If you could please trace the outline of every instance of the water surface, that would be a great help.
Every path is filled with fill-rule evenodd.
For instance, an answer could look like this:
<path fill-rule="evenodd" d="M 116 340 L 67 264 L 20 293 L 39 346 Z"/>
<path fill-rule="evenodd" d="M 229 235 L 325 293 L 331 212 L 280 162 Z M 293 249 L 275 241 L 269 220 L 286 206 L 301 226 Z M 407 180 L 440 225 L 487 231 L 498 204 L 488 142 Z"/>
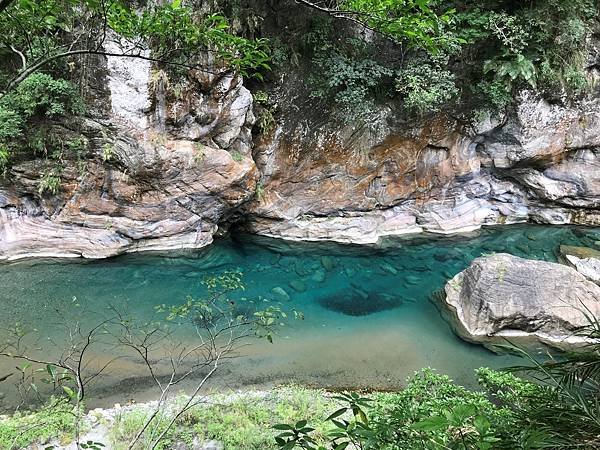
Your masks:
<path fill-rule="evenodd" d="M 555 261 L 559 244 L 597 246 L 600 240 L 600 230 L 589 228 L 534 226 L 511 226 L 484 230 L 464 236 L 389 239 L 376 248 L 328 244 L 288 243 L 271 239 L 242 236 L 219 241 L 206 249 L 173 256 L 141 254 L 96 261 L 48 260 L 24 261 L 0 266 L 0 303 L 2 310 L 0 325 L 6 327 L 17 321 L 36 328 L 53 342 L 44 344 L 44 352 L 56 353 L 64 342 L 56 319 L 80 304 L 99 312 L 111 305 L 127 305 L 137 318 L 153 320 L 156 304 L 179 304 L 189 295 L 199 296 L 206 292 L 202 281 L 205 276 L 233 270 L 242 272 L 245 291 L 238 294 L 237 300 L 275 303 L 287 311 L 301 311 L 305 320 L 290 320 L 271 344 L 262 340 L 244 349 L 244 356 L 228 363 L 213 381 L 212 387 L 235 388 L 293 382 L 328 388 L 398 389 L 415 370 L 428 366 L 448 374 L 467 386 L 474 382 L 473 369 L 482 366 L 501 367 L 514 363 L 514 357 L 496 355 L 479 346 L 469 344 L 454 336 L 430 300 L 432 293 L 443 287 L 446 280 L 468 266 L 473 259 L 486 253 L 505 252 L 524 257 Z M 116 362 L 108 373 L 98 379 L 88 393 L 88 406 L 108 405 L 126 399 L 144 400 L 156 396 L 144 366 L 130 358 Z M 0 405 L 7 409 L 15 400 L 9 380 L 0 384 L 5 399 Z M 14 361 L 0 360 L 0 377 L 13 371 Z M 289 301 L 273 293 L 273 288 L 281 288 L 290 296 Z M 91 324 L 100 317 L 90 314 L 83 319 Z M 110 358 L 111 349 L 107 348 L 97 358 Z"/>

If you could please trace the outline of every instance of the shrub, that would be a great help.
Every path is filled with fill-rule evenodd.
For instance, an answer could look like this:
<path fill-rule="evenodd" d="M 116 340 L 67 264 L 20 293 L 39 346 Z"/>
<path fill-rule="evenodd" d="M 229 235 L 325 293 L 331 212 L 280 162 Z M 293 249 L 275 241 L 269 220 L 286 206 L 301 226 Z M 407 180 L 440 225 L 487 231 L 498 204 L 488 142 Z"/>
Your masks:
<path fill-rule="evenodd" d="M 404 103 L 407 108 L 422 113 L 440 110 L 439 109 L 450 100 L 458 95 L 458 89 L 455 83 L 455 75 L 438 64 L 427 61 L 423 62 L 419 60 L 409 63 L 408 67 L 398 72 L 396 79 L 396 90 L 400 93 L 404 95 Z"/>

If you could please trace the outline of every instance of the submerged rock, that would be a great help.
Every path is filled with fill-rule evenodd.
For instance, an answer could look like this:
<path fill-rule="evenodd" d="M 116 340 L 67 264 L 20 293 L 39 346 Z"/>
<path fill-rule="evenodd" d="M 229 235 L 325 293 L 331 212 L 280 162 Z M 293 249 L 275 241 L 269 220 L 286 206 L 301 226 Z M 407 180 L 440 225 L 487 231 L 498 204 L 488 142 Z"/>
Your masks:
<path fill-rule="evenodd" d="M 600 251 L 591 248 L 575 246 L 559 246 L 559 256 L 561 261 L 572 267 L 591 281 L 597 284 L 600 284 Z"/>
<path fill-rule="evenodd" d="M 577 246 L 571 246 L 561 245 L 559 248 L 559 253 L 561 258 L 565 258 L 569 255 L 574 256 L 581 259 L 592 258 L 600 259 L 600 251 L 592 248 Z"/>
<path fill-rule="evenodd" d="M 323 256 L 321 259 L 321 264 L 325 270 L 330 271 L 335 267 L 335 260 L 331 257 L 327 256 Z"/>
<path fill-rule="evenodd" d="M 306 284 L 301 280 L 293 280 L 288 284 L 297 292 L 305 292 L 306 290 Z"/>
<path fill-rule="evenodd" d="M 315 271 L 311 278 L 312 280 L 320 283 L 324 281 L 326 277 L 325 271 L 322 269 L 320 269 Z"/>
<path fill-rule="evenodd" d="M 390 264 L 386 262 L 384 262 L 380 264 L 380 266 L 383 271 L 388 273 L 394 275 L 398 274 L 398 270 Z"/>
<path fill-rule="evenodd" d="M 320 305 L 327 309 L 343 314 L 351 316 L 363 316 L 399 307 L 403 303 L 401 298 L 385 293 L 368 293 L 366 298 L 354 290 L 346 290 L 334 295 L 321 298 L 318 301 Z"/>
<path fill-rule="evenodd" d="M 585 337 L 575 335 L 575 331 L 588 324 L 584 311 L 586 307 L 594 316 L 600 316 L 600 288 L 575 270 L 561 264 L 524 259 L 507 254 L 497 254 L 476 259 L 469 268 L 458 274 L 445 285 L 445 297 L 438 300 L 443 314 L 458 335 L 468 341 L 492 347 L 496 344 L 505 344 L 506 340 L 527 342 L 532 340 L 563 349 L 572 349 L 589 342 Z"/>
<path fill-rule="evenodd" d="M 421 278 L 417 276 L 413 275 L 407 275 L 405 278 L 405 280 L 407 285 L 411 285 L 413 286 L 419 284 L 421 280 Z"/>
<path fill-rule="evenodd" d="M 275 300 L 285 302 L 283 301 L 287 301 L 291 300 L 289 295 L 283 288 L 278 286 L 271 289 L 271 293 Z"/>

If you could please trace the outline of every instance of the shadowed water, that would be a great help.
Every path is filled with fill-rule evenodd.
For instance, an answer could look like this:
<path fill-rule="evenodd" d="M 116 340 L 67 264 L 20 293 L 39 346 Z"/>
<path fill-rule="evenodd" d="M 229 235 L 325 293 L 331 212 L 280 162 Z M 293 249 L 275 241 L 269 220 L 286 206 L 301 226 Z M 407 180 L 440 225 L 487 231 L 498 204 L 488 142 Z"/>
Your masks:
<path fill-rule="evenodd" d="M 125 304 L 140 319 L 154 320 L 156 304 L 179 304 L 189 295 L 202 295 L 205 291 L 202 281 L 205 276 L 235 270 L 242 272 L 245 288 L 237 300 L 257 304 L 267 300 L 289 312 L 302 311 L 305 320 L 290 320 L 271 344 L 261 341 L 243 350 L 245 356 L 229 362 L 212 382 L 215 387 L 235 388 L 293 382 L 329 388 L 352 388 L 395 389 L 402 386 L 407 376 L 422 367 L 433 367 L 468 385 L 474 383 L 473 369 L 482 366 L 500 367 L 514 363 L 514 357 L 496 355 L 478 346 L 468 344 L 454 336 L 429 299 L 433 292 L 443 287 L 445 281 L 468 266 L 473 259 L 486 253 L 505 252 L 524 257 L 556 261 L 558 245 L 599 246 L 600 230 L 588 228 L 529 226 L 512 226 L 486 230 L 459 237 L 424 237 L 384 241 L 378 248 L 304 243 L 292 244 L 270 239 L 245 236 L 219 241 L 207 249 L 168 257 L 145 254 L 95 261 L 39 260 L 0 265 L 0 304 L 2 308 L 1 325 L 7 326 L 16 321 L 29 324 L 56 341 L 60 335 L 52 318 L 82 303 L 99 311 L 111 304 Z M 107 375 L 101 377 L 88 393 L 88 406 L 105 405 L 131 398 L 142 400 L 155 396 L 143 365 L 126 358 L 114 363 Z M 4 397 L 0 406 L 6 408 L 14 401 L 10 378 L 0 384 Z M 0 376 L 13 372 L 14 362 L 0 359 Z M 61 342 L 53 342 L 49 351 L 58 351 Z M 109 358 L 111 349 L 107 349 L 98 358 Z M 91 315 L 85 318 L 91 324 L 98 318 Z"/>

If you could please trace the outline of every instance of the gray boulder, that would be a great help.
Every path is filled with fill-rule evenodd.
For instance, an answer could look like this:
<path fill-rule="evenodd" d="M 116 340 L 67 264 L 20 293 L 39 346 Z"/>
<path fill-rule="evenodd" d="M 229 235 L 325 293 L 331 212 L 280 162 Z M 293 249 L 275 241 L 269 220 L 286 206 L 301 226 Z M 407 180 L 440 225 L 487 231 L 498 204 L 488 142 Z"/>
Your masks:
<path fill-rule="evenodd" d="M 559 349 L 574 349 L 588 342 L 584 337 L 574 334 L 578 329 L 588 324 L 584 313 L 586 309 L 593 315 L 600 316 L 600 287 L 589 281 L 574 269 L 560 264 L 521 258 L 506 254 L 498 254 L 475 259 L 470 267 L 458 274 L 445 285 L 445 299 L 440 299 L 441 311 L 458 335 L 465 340 L 493 348 L 495 344 L 505 344 L 507 339 L 516 343 L 543 343 Z"/>
<path fill-rule="evenodd" d="M 600 285 L 600 251 L 586 247 L 565 246 L 561 245 L 559 251 L 560 261 L 572 267 L 591 281 Z"/>

